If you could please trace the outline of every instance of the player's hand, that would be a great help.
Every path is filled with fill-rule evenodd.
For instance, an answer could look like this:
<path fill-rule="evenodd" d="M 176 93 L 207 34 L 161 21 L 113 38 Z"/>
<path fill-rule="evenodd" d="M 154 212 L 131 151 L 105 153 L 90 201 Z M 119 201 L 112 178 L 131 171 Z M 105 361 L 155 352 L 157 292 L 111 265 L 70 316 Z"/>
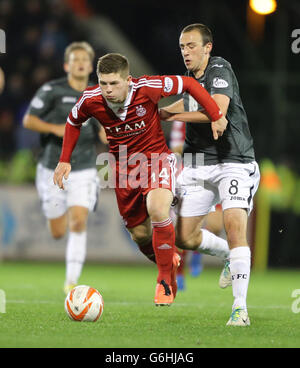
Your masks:
<path fill-rule="evenodd" d="M 56 135 L 58 137 L 62 138 L 64 137 L 65 129 L 65 124 L 53 124 L 53 125 L 51 130 L 52 134 Z"/>
<path fill-rule="evenodd" d="M 224 132 L 226 129 L 228 122 L 224 115 L 220 119 L 211 123 L 212 133 L 213 131 L 213 136 L 214 140 L 216 140 L 221 136 L 222 136 Z"/>
<path fill-rule="evenodd" d="M 59 162 L 54 172 L 53 180 L 54 184 L 59 186 L 59 188 L 64 190 L 63 179 L 67 180 L 70 172 L 71 170 L 71 164 L 69 163 L 63 162 Z"/>

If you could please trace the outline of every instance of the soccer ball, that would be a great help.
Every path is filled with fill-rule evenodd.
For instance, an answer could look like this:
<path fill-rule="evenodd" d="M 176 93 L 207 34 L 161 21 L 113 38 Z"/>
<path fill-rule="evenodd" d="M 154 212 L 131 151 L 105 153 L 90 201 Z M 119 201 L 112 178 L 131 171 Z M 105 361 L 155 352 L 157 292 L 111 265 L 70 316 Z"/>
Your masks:
<path fill-rule="evenodd" d="M 94 322 L 98 320 L 102 314 L 104 306 L 103 298 L 99 291 L 91 287 L 85 285 L 77 286 L 70 291 L 65 300 L 65 310 L 70 319 L 76 321 L 90 322 Z"/>

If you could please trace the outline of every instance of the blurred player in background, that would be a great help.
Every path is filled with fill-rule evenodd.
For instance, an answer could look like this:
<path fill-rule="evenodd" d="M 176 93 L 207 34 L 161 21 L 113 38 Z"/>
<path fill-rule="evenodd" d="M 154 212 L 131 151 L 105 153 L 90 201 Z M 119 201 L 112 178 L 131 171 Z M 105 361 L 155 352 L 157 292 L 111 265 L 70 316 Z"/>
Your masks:
<path fill-rule="evenodd" d="M 181 258 L 180 266 L 178 267 L 177 274 L 177 278 L 178 290 L 185 290 L 185 267 L 188 260 L 190 261 L 189 266 L 190 274 L 195 277 L 199 276 L 203 269 L 202 262 L 202 253 L 197 251 L 193 251 L 189 258 L 189 252 L 185 250 L 179 250 Z M 185 122 L 181 121 L 174 121 L 171 128 L 169 144 L 170 148 L 175 154 L 180 156 L 180 158 L 182 157 L 185 138 L 185 134 L 186 126 Z M 220 203 L 216 207 L 216 211 L 213 211 L 208 214 L 203 225 L 204 228 L 218 236 L 219 236 L 223 228 L 223 218 L 222 209 Z"/>
<path fill-rule="evenodd" d="M 65 191 L 61 191 L 52 182 L 53 173 L 60 155 L 65 128 L 66 119 L 71 109 L 88 85 L 89 76 L 93 69 L 94 51 L 87 42 L 75 42 L 66 47 L 64 61 L 64 69 L 67 75 L 62 78 L 50 81 L 40 88 L 32 100 L 23 121 L 24 127 L 40 133 L 42 150 L 37 167 L 36 184 L 39 196 L 41 200 L 44 214 L 48 220 L 49 228 L 53 238 L 58 239 L 64 236 L 69 229 L 66 251 L 66 276 L 64 289 L 66 293 L 77 284 L 86 256 L 87 230 L 88 213 L 94 210 L 99 192 L 99 186 L 96 168 L 96 146 L 100 138 L 105 144 L 106 140 L 104 129 L 100 127 L 99 123 L 94 119 L 83 124 L 82 133 L 72 159 L 73 170 Z"/>
<path fill-rule="evenodd" d="M 177 76 L 145 76 L 138 78 L 132 78 L 129 73 L 129 64 L 127 58 L 119 54 L 106 54 L 98 60 L 97 71 L 99 85 L 88 89 L 84 92 L 82 97 L 74 107 L 67 120 L 62 153 L 59 162 L 55 171 L 53 180 L 60 188 L 64 188 L 63 179 L 67 179 L 71 169 L 70 161 L 73 150 L 79 137 L 83 122 L 92 116 L 99 120 L 105 128 L 111 155 L 111 161 L 116 177 L 116 185 L 115 190 L 120 213 L 130 234 L 141 250 L 148 258 L 156 262 L 158 270 L 158 274 L 154 301 L 157 306 L 172 304 L 177 291 L 176 272 L 179 261 L 175 245 L 175 230 L 170 215 L 170 207 L 174 199 L 176 159 L 167 146 L 159 118 L 158 103 L 161 98 L 182 93 L 187 90 L 198 102 L 202 101 L 205 109 L 213 122 L 211 126 L 212 132 L 216 140 L 223 132 L 223 128 L 227 123 L 216 104 L 206 91 L 196 82 L 192 78 Z M 155 160 L 151 159 L 153 154 L 157 156 Z"/>
<path fill-rule="evenodd" d="M 212 34 L 209 28 L 202 24 L 192 24 L 182 30 L 179 41 L 182 56 L 187 70 L 187 74 L 193 76 L 196 81 L 207 89 L 227 118 L 228 124 L 223 136 L 217 141 L 213 140 L 210 135 L 210 120 L 197 102 L 187 92 L 182 99 L 161 110 L 161 119 L 171 121 L 178 120 L 187 122 L 186 136 L 184 149 L 184 153 L 204 155 L 204 162 L 200 165 L 194 162 L 190 167 L 184 167 L 177 182 L 181 187 L 181 206 L 177 226 L 178 236 L 176 244 L 186 249 L 195 249 L 204 239 L 208 237 L 208 233 L 200 227 L 205 217 L 216 203 L 221 202 L 223 211 L 224 225 L 230 250 L 230 258 L 227 275 L 231 273 L 228 284 L 232 282 L 232 287 L 234 300 L 231 315 L 227 325 L 238 326 L 248 326 L 250 322 L 248 315 L 246 300 L 250 275 L 251 252 L 247 240 L 247 226 L 248 218 L 253 206 L 253 197 L 258 187 L 260 177 L 259 168 L 255 160 L 253 141 L 249 128 L 246 114 L 240 96 L 238 82 L 229 62 L 220 57 L 211 57 L 213 42 Z M 205 183 L 195 186 L 195 179 Z M 226 274 L 223 279 L 226 283 Z"/>

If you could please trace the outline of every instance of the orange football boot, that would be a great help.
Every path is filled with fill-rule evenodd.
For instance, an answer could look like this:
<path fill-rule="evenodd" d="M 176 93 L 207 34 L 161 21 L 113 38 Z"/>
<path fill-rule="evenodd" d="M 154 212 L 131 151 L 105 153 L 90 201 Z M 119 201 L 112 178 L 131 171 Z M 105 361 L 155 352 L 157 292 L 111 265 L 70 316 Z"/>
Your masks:
<path fill-rule="evenodd" d="M 174 296 L 172 290 L 172 286 L 169 286 L 163 279 L 161 282 L 156 285 L 155 297 L 154 301 L 156 306 L 169 306 L 173 303 L 174 299 Z"/>

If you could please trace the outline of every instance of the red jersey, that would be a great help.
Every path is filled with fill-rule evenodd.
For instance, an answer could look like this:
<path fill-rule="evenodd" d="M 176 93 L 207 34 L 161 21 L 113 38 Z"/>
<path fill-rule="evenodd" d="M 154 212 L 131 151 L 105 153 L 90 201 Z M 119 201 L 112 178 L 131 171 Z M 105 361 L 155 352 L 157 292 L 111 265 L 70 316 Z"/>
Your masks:
<path fill-rule="evenodd" d="M 169 152 L 161 126 L 158 108 L 158 103 L 161 98 L 173 95 L 181 94 L 186 91 L 192 95 L 206 110 L 212 121 L 218 120 L 222 115 L 221 111 L 215 102 L 204 88 L 196 81 L 193 78 L 184 76 L 144 76 L 139 78 L 133 78 L 129 88 L 128 94 L 123 106 L 124 108 L 118 111 L 112 109 L 101 93 L 101 89 L 99 85 L 91 87 L 86 90 L 73 108 L 69 115 L 66 126 L 63 148 L 60 161 L 65 162 L 69 162 L 73 150 L 79 136 L 79 129 L 83 123 L 91 117 L 96 118 L 105 129 L 109 144 L 110 152 L 114 154 L 118 161 L 119 145 L 126 145 L 127 153 L 127 158 L 134 153 L 142 153 L 148 157 L 153 153 L 158 153 Z"/>

